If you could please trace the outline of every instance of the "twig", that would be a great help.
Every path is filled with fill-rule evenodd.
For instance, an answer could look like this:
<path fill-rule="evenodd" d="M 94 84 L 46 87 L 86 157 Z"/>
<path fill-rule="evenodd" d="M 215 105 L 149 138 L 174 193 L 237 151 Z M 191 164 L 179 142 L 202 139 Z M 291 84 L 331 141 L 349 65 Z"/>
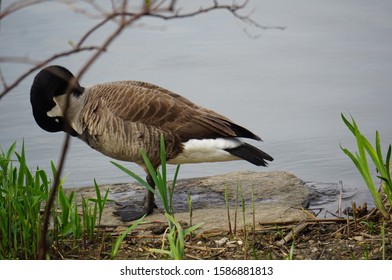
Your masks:
<path fill-rule="evenodd" d="M 357 225 L 358 221 L 357 223 L 358 215 L 358 210 L 356 206 L 356 204 L 353 200 L 352 205 L 353 213 L 353 217 L 355 225 L 356 227 Z M 347 216 L 348 218 L 348 215 Z"/>
<path fill-rule="evenodd" d="M 56 54 L 49 58 L 39 63 L 35 66 L 21 75 L 12 83 L 8 86 L 4 88 L 0 94 L 0 100 L 11 90 L 32 73 L 58 58 L 66 56 L 83 51 L 98 49 L 98 47 L 81 47 L 88 37 L 108 22 L 118 17 L 124 19 L 120 26 L 125 26 L 138 19 L 141 17 L 154 17 L 166 20 L 172 20 L 192 17 L 215 10 L 227 10 L 235 17 L 247 23 L 262 29 L 272 28 L 279 29 L 285 29 L 282 27 L 266 27 L 259 24 L 253 20 L 248 16 L 243 16 L 238 14 L 238 11 L 246 7 L 248 0 L 245 0 L 242 4 L 222 5 L 217 2 L 219 1 L 214 1 L 214 5 L 206 8 L 200 8 L 199 10 L 182 14 L 177 11 L 170 15 L 166 15 L 158 13 L 154 13 L 157 11 L 151 9 L 143 11 L 139 13 L 126 12 L 125 10 L 119 11 L 113 7 L 113 12 L 108 14 L 105 19 L 100 22 L 85 33 L 76 45 L 75 49 L 68 51 Z M 8 8 L 6 13 L 15 11 L 26 6 L 42 2 L 45 1 L 31 1 L 26 3 L 20 2 L 21 7 Z M 171 11 L 174 9 L 175 1 L 172 1 L 167 11 Z M 125 20 L 126 16 L 130 17 L 130 20 Z M 102 12 L 102 8 L 98 10 Z M 67 3 L 67 0 L 62 2 Z M 121 7 L 126 7 L 126 4 Z M 101 54 L 101 51 L 97 52 Z"/>
<path fill-rule="evenodd" d="M 13 13 L 14 13 L 19 10 L 32 5 L 47 1 L 49 0 L 21 0 L 11 4 L 5 8 L 4 8 L 3 12 L 0 13 L 0 20 Z M 0 3 L 1 5 L 1 0 Z"/>
<path fill-rule="evenodd" d="M 53 61 L 59 58 L 71 55 L 77 53 L 85 51 L 90 51 L 98 49 L 100 49 L 96 46 L 91 46 L 87 47 L 83 47 L 70 50 L 59 53 L 56 54 L 41 62 L 37 64 L 29 70 L 24 73 L 18 77 L 15 81 L 3 89 L 1 93 L 0 94 L 0 100 L 10 91 L 16 87 L 21 82 L 32 73 Z"/>
<path fill-rule="evenodd" d="M 63 151 L 59 162 L 58 171 L 56 174 L 48 200 L 48 201 L 45 207 L 43 223 L 39 245 L 38 250 L 38 259 L 44 260 L 46 257 L 46 253 L 48 248 L 47 239 L 47 233 L 48 229 L 51 210 L 53 206 L 60 181 L 61 172 L 63 168 L 65 161 L 66 152 L 68 148 L 69 142 L 69 136 L 67 133 L 65 139 L 63 146 Z"/>
<path fill-rule="evenodd" d="M 236 194 L 235 207 L 234 222 L 234 234 L 236 234 L 237 225 L 237 221 L 238 205 L 238 201 L 239 191 L 239 187 L 237 184 Z"/>
<path fill-rule="evenodd" d="M 255 218 L 255 203 L 254 192 L 254 188 L 252 184 L 251 190 L 252 206 L 252 230 L 253 240 L 253 244 L 257 243 L 256 242 L 256 236 L 255 229 L 256 225 Z"/>
<path fill-rule="evenodd" d="M 110 15 L 102 21 L 97 24 L 85 33 L 85 36 L 84 34 L 76 45 L 76 48 L 81 48 L 81 46 L 84 42 L 90 35 L 112 19 L 114 18 L 114 14 Z"/>
<path fill-rule="evenodd" d="M 347 219 L 347 238 L 350 238 L 351 233 L 350 228 L 350 222 L 349 217 L 348 215 L 346 221 Z M 356 222 L 355 217 L 354 219 L 355 224 Z"/>
<path fill-rule="evenodd" d="M 203 260 L 203 258 L 197 257 L 193 255 L 189 254 L 185 254 L 186 257 L 190 259 L 199 260 Z"/>
<path fill-rule="evenodd" d="M 301 222 L 305 222 L 309 224 L 324 223 L 342 223 L 347 221 L 346 219 L 342 218 L 327 218 L 325 219 L 314 219 L 296 220 L 286 221 L 266 222 L 259 222 L 259 225 L 265 226 L 274 225 L 291 225 L 296 224 Z M 354 220 L 349 220 L 352 221 Z"/>
<path fill-rule="evenodd" d="M 225 201 L 227 213 L 228 222 L 229 230 L 229 235 L 232 235 L 233 233 L 231 224 L 230 211 L 229 203 L 228 188 L 226 184 L 225 185 L 225 191 L 224 195 L 225 197 Z"/>
<path fill-rule="evenodd" d="M 207 251 L 225 250 L 227 248 L 217 247 L 218 248 L 210 247 L 203 247 L 191 245 L 186 245 L 186 249 L 187 248 L 196 250 Z"/>
<path fill-rule="evenodd" d="M 7 86 L 7 84 L 3 75 L 1 68 L 0 69 L 0 80 L 4 88 L 8 87 Z"/>
<path fill-rule="evenodd" d="M 339 192 L 338 207 L 338 216 L 341 217 L 342 217 L 342 203 L 343 187 L 343 182 L 341 181 L 339 181 L 340 190 Z"/>
<path fill-rule="evenodd" d="M 308 224 L 307 222 L 303 221 L 302 221 L 293 228 L 293 230 L 288 233 L 284 238 L 277 242 L 275 243 L 279 246 L 283 245 L 296 236 L 304 229 L 305 229 Z"/>
<path fill-rule="evenodd" d="M 38 251 L 38 259 L 45 259 L 47 250 L 47 244 L 46 240 L 49 223 L 50 214 L 55 198 L 56 193 L 59 186 L 61 175 L 65 161 L 65 159 L 69 145 L 70 138 L 70 134 L 66 133 L 66 134 L 56 175 L 54 181 L 49 199 L 45 209 L 44 217 L 44 221 L 42 230 L 40 243 Z M 121 32 L 126 26 L 131 24 L 135 21 L 139 19 L 143 14 L 134 17 L 118 26 L 118 27 L 107 39 L 104 43 L 90 59 L 86 63 L 82 68 L 77 75 L 74 80 L 80 80 L 81 77 L 109 45 Z M 70 83 L 66 92 L 69 97 L 70 95 L 73 84 Z M 67 113 L 69 102 L 69 98 L 67 100 L 64 111 L 64 115 L 68 114 Z"/>

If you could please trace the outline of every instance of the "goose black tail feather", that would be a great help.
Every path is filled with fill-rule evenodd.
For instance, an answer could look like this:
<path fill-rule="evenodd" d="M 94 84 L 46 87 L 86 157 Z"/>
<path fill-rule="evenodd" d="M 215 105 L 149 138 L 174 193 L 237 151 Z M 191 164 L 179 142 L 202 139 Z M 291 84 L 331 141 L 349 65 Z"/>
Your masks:
<path fill-rule="evenodd" d="M 243 144 L 235 148 L 225 149 L 225 151 L 229 152 L 229 153 L 247 161 L 257 166 L 266 166 L 268 165 L 267 161 L 273 161 L 273 159 L 271 156 L 257 148 L 249 144 L 245 143 L 243 143 Z"/>

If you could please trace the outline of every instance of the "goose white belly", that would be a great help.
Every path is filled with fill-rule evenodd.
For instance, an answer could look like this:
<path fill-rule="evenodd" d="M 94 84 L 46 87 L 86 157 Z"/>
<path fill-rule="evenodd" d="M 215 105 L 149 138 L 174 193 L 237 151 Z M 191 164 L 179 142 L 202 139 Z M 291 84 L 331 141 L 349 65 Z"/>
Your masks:
<path fill-rule="evenodd" d="M 192 139 L 188 141 L 183 143 L 184 147 L 183 151 L 176 157 L 168 161 L 169 164 L 199 163 L 206 162 L 215 162 L 224 161 L 239 160 L 239 158 L 224 150 L 229 149 L 235 148 L 243 144 L 243 142 L 236 138 L 218 138 L 216 139 Z"/>

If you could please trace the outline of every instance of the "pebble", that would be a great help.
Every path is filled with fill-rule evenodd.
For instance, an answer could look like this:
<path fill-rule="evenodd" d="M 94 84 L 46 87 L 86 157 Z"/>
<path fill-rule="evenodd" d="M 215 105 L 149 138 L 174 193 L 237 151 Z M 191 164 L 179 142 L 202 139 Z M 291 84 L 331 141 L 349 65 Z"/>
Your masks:
<path fill-rule="evenodd" d="M 228 238 L 226 237 L 224 237 L 219 240 L 215 240 L 215 242 L 218 246 L 222 246 L 225 245 L 228 240 Z"/>
<path fill-rule="evenodd" d="M 364 240 L 363 236 L 354 236 L 353 239 L 360 242 Z"/>

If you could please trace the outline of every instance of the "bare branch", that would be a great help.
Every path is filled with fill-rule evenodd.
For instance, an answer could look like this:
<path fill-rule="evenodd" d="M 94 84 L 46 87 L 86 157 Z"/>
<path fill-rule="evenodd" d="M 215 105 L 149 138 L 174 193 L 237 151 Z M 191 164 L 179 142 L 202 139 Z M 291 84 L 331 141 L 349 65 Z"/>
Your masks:
<path fill-rule="evenodd" d="M 68 150 L 70 138 L 70 134 L 66 133 L 60 160 L 55 178 L 53 183 L 52 188 L 51 194 L 48 202 L 46 205 L 44 215 L 44 219 L 39 248 L 38 259 L 45 259 L 47 250 L 47 241 L 46 241 L 49 224 L 50 215 L 51 211 L 60 182 L 61 175 L 65 161 L 66 155 Z M 122 21 L 115 31 L 111 34 L 97 51 L 91 57 L 85 64 L 76 76 L 75 79 L 76 81 L 81 79 L 84 74 L 113 41 L 118 37 L 125 27 L 132 24 L 144 15 L 143 13 L 138 14 L 126 21 Z M 69 105 L 69 97 L 73 86 L 71 82 L 66 91 L 66 93 L 68 96 L 67 101 L 65 107 L 64 114 L 66 116 Z"/>
<path fill-rule="evenodd" d="M 89 30 L 84 34 L 76 45 L 76 48 L 81 48 L 81 45 L 86 41 L 88 37 L 105 24 L 114 18 L 117 15 L 113 15 L 114 14 L 107 16 L 107 17 L 92 28 Z"/>
<path fill-rule="evenodd" d="M 47 59 L 36 64 L 36 65 L 19 76 L 14 82 L 7 86 L 5 86 L 0 94 L 0 100 L 10 91 L 16 87 L 21 82 L 32 73 L 37 70 L 48 64 L 58 58 L 68 56 L 77 53 L 85 51 L 91 51 L 99 48 L 95 46 L 91 46 L 89 47 L 84 47 L 71 50 L 55 54 Z M 4 86 L 7 83 L 3 83 Z"/>
<path fill-rule="evenodd" d="M 149 17 L 154 17 L 166 20 L 180 19 L 184 18 L 193 17 L 202 14 L 207 13 L 213 10 L 223 9 L 229 11 L 237 18 L 245 22 L 250 23 L 259 28 L 266 29 L 270 27 L 261 26 L 257 23 L 246 16 L 242 16 L 237 13 L 238 10 L 242 9 L 246 6 L 248 1 L 246 1 L 239 5 L 234 4 L 232 5 L 220 5 L 214 0 L 214 5 L 207 8 L 200 8 L 199 10 L 187 13 L 182 14 L 178 11 L 171 15 L 166 15 L 156 12 L 171 11 L 173 10 L 176 1 L 172 1 L 168 9 L 161 10 L 160 7 L 164 1 L 160 1 L 153 9 L 148 8 L 144 8 L 144 16 Z M 113 13 L 108 15 L 105 19 L 92 28 L 81 38 L 79 42 L 76 46 L 80 47 L 89 36 L 105 24 L 110 21 L 117 17 L 123 18 L 126 16 L 132 17 L 137 15 L 141 13 L 123 12 L 116 12 L 117 8 Z"/>
<path fill-rule="evenodd" d="M 207 13 L 214 10 L 226 10 L 230 12 L 237 17 L 237 11 L 244 8 L 249 0 L 247 0 L 241 4 L 224 5 L 220 5 L 217 1 L 214 1 L 214 5 L 211 6 L 206 8 L 200 8 L 199 10 L 191 12 L 181 14 L 178 10 L 171 15 L 165 15 L 157 13 L 148 13 L 146 16 L 159 18 L 165 20 L 180 19 L 184 18 L 193 17 L 202 14 Z M 131 16 L 134 14 L 130 13 L 126 13 Z"/>
<path fill-rule="evenodd" d="M 0 64 L 1 62 L 6 63 L 13 63 L 28 64 L 35 65 L 39 63 L 39 61 L 38 60 L 34 60 L 30 58 L 25 56 L 21 57 L 15 56 L 8 56 L 4 57 L 0 57 Z"/>
<path fill-rule="evenodd" d="M 4 88 L 8 87 L 7 86 L 7 84 L 3 75 L 1 68 L 0 69 L 0 80 Z"/>
<path fill-rule="evenodd" d="M 237 13 L 235 13 L 236 18 L 237 18 L 246 23 L 254 26 L 260 29 L 265 29 L 263 30 L 270 29 L 275 29 L 284 30 L 287 28 L 283 26 L 267 26 L 261 25 L 257 22 L 252 19 L 251 16 L 251 15 L 254 11 L 251 12 L 251 13 L 245 16 L 242 16 Z"/>
<path fill-rule="evenodd" d="M 105 16 L 111 12 L 107 11 L 95 1 L 93 0 L 81 0 L 77 1 L 73 0 L 61 0 L 60 2 L 64 4 L 74 12 L 88 17 L 94 19 L 105 17 L 107 17 Z M 89 12 L 87 9 L 80 8 L 75 4 L 77 3 L 81 3 L 79 2 L 88 4 L 91 8 L 97 12 L 98 12 L 98 14 L 94 14 Z"/>
<path fill-rule="evenodd" d="M 4 8 L 4 9 L 0 14 L 0 20 L 1 20 L 7 16 L 14 13 L 19 10 L 32 5 L 48 1 L 49 0 L 21 0 L 16 2 L 15 2 Z"/>
<path fill-rule="evenodd" d="M 243 1 L 241 4 L 221 4 L 216 0 L 211 6 L 194 11 L 181 14 L 180 10 L 175 11 L 176 0 L 170 0 L 168 8 L 160 9 L 165 1 L 155 1 L 149 2 L 148 7 L 145 6 L 143 10 L 139 13 L 127 12 L 127 1 L 123 0 L 120 8 L 112 0 L 112 13 L 106 13 L 104 9 L 92 0 L 85 0 L 82 2 L 90 4 L 93 8 L 101 13 L 105 18 L 85 33 L 80 39 L 73 50 L 56 54 L 45 60 L 36 64 L 33 68 L 24 73 L 8 86 L 4 88 L 0 94 L 0 99 L 11 90 L 15 87 L 30 74 L 54 60 L 60 57 L 67 56 L 81 51 L 97 49 L 99 47 L 82 47 L 83 43 L 96 31 L 108 22 L 120 17 L 120 25 L 123 27 L 132 23 L 142 17 L 153 17 L 165 20 L 170 20 L 187 18 L 210 12 L 214 10 L 227 10 L 236 18 L 246 23 L 261 29 L 271 29 L 271 28 L 284 30 L 286 28 L 277 26 L 269 27 L 260 25 L 248 15 L 240 15 L 239 11 L 246 7 L 248 0 Z M 32 0 L 30 1 L 19 1 L 14 4 L 7 7 L 1 15 L 4 16 L 27 6 L 43 2 L 46 0 Z M 26 59 L 24 62 L 15 58 L 15 62 L 31 64 L 32 60 Z M 63 0 L 60 2 L 71 6 L 75 3 L 70 0 Z M 84 10 L 71 7 L 74 11 L 88 15 Z M 247 30 L 242 30 L 250 37 L 255 38 L 258 36 L 251 36 Z M 172 12 L 168 15 L 162 12 Z M 127 20 L 126 17 L 132 18 Z"/>

